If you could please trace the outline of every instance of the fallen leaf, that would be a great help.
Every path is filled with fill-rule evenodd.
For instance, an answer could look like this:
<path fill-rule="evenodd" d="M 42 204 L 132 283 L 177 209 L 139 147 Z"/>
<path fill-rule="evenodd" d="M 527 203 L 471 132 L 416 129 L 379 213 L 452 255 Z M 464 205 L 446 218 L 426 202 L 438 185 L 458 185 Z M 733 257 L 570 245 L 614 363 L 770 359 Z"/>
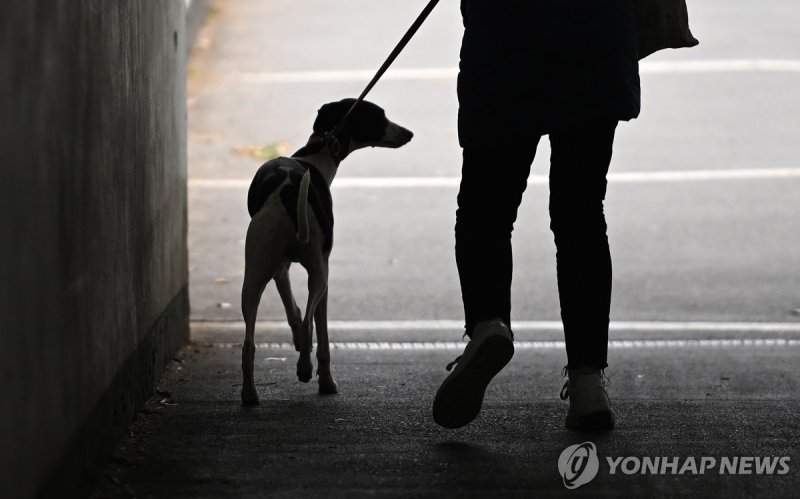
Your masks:
<path fill-rule="evenodd" d="M 268 144 L 261 146 L 250 145 L 233 147 L 232 152 L 239 155 L 249 156 L 260 161 L 267 161 L 277 157 L 286 155 L 289 151 L 290 147 L 288 141 L 279 141 L 277 142 Z"/>

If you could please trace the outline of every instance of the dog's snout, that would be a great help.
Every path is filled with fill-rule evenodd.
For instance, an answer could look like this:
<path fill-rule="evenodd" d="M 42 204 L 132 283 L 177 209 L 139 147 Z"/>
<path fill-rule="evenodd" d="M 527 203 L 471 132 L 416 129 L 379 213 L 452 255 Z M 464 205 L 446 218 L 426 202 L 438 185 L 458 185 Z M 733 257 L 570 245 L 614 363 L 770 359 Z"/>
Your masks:
<path fill-rule="evenodd" d="M 385 132 L 383 141 L 383 145 L 390 147 L 399 147 L 408 143 L 413 137 L 413 132 L 399 125 L 390 122 Z"/>
<path fill-rule="evenodd" d="M 404 145 L 411 141 L 414 134 L 409 130 L 405 128 L 397 126 L 399 127 L 395 135 L 395 142 L 400 146 Z"/>

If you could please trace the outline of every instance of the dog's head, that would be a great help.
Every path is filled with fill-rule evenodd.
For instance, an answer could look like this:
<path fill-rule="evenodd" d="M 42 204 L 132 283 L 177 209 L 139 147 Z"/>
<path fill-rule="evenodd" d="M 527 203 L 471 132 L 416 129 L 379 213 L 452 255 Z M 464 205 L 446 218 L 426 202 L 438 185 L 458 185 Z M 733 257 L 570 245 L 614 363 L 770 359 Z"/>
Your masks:
<path fill-rule="evenodd" d="M 382 108 L 368 101 L 362 101 L 353 110 L 336 135 L 346 156 L 350 152 L 363 147 L 379 147 L 396 148 L 404 145 L 410 141 L 413 136 L 411 131 L 388 120 Z M 319 109 L 313 128 L 315 134 L 325 134 L 337 126 L 356 100 L 351 98 L 326 104 Z"/>

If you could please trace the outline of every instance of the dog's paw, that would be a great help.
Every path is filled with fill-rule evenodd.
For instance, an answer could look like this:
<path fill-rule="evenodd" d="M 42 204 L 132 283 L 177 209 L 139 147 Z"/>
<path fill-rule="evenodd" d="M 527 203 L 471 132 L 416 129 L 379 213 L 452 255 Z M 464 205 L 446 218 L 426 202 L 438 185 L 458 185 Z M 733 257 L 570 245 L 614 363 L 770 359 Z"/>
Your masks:
<path fill-rule="evenodd" d="M 313 373 L 313 366 L 310 360 L 305 358 L 301 355 L 300 359 L 298 360 L 296 373 L 299 381 L 306 383 L 310 381 L 312 377 Z"/>
<path fill-rule="evenodd" d="M 245 406 L 254 406 L 259 405 L 259 398 L 255 390 L 256 389 L 250 390 L 245 390 L 243 389 L 241 393 L 242 405 Z"/>
<path fill-rule="evenodd" d="M 338 394 L 338 386 L 336 382 L 332 377 L 328 376 L 329 377 L 320 377 L 318 381 L 319 385 L 319 393 L 322 395 Z"/>

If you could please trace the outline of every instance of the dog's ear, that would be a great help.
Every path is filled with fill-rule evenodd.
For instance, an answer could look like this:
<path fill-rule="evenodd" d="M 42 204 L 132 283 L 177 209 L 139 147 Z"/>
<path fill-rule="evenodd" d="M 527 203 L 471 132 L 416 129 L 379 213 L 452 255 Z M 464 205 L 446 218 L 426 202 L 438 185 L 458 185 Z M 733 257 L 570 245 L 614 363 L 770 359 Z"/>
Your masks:
<path fill-rule="evenodd" d="M 343 99 L 345 100 L 325 104 L 319 109 L 313 127 L 314 134 L 320 134 L 328 132 L 338 125 L 341 120 L 355 101 L 355 99 Z"/>
<path fill-rule="evenodd" d="M 338 103 L 329 103 L 324 105 L 318 110 L 316 118 L 313 125 L 313 131 L 317 134 L 321 134 L 330 131 L 338 122 L 335 117 L 335 108 Z"/>

